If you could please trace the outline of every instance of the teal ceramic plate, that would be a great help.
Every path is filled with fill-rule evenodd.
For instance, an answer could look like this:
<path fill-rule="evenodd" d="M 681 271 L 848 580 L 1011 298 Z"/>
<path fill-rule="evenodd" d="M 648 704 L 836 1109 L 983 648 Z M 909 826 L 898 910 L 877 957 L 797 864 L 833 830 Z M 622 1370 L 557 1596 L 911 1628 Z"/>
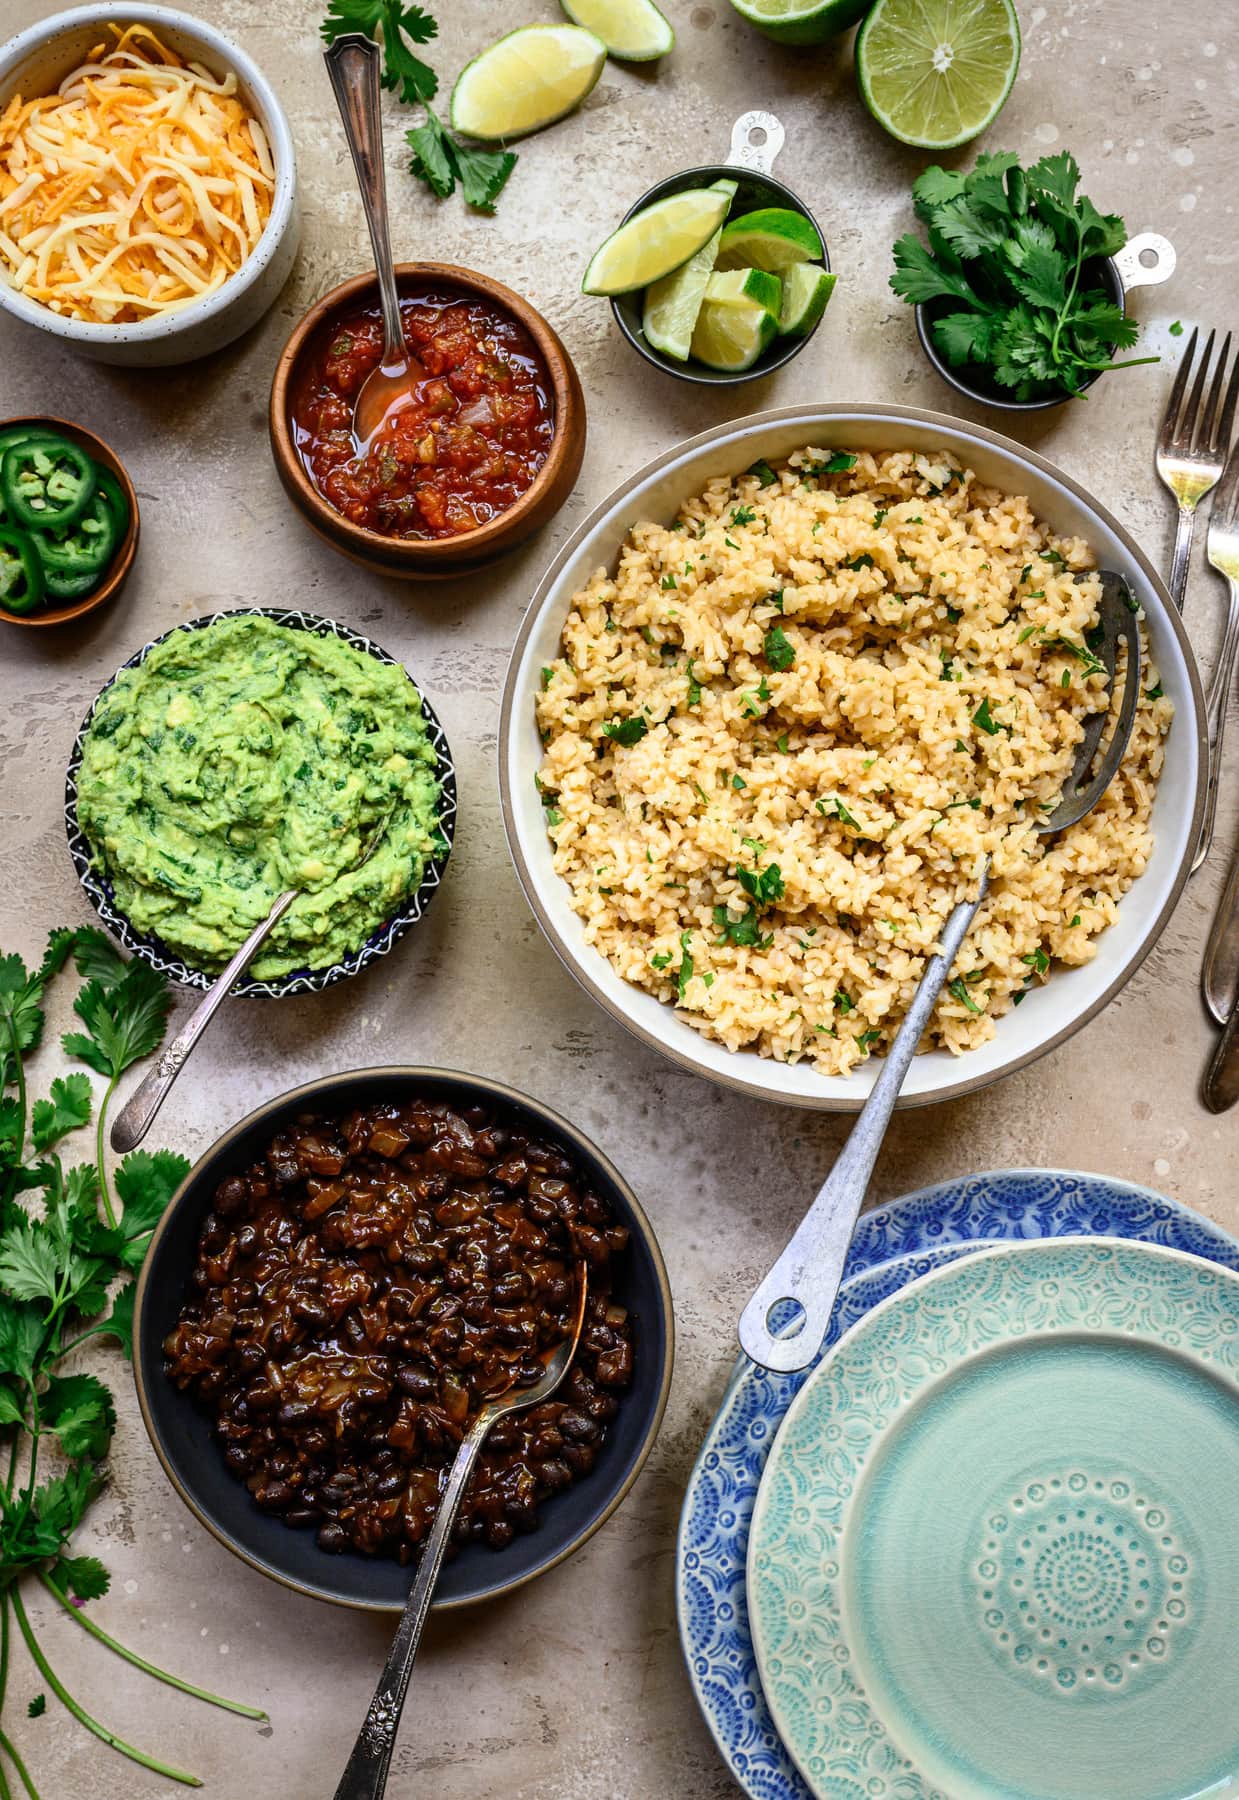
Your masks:
<path fill-rule="evenodd" d="M 925 1276 L 874 1309 L 828 1354 L 792 1404 L 763 1475 L 750 1535 L 747 1602 L 761 1680 L 778 1730 L 813 1794 L 821 1800 L 1225 1800 L 1239 1795 L 1239 1529 L 1239 1275 L 1179 1252 L 1113 1239 L 1061 1239 L 992 1249 Z"/>

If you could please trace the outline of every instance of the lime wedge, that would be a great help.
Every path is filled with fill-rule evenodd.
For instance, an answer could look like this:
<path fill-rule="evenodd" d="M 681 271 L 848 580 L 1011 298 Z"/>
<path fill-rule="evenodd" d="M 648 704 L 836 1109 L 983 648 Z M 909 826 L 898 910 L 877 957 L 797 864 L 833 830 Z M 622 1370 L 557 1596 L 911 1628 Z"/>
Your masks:
<path fill-rule="evenodd" d="M 675 34 L 668 21 L 651 0 L 560 0 L 563 11 L 575 24 L 591 31 L 605 44 L 608 54 L 620 60 L 637 61 L 655 60 L 670 52 L 675 42 Z"/>
<path fill-rule="evenodd" d="M 837 276 L 812 263 L 800 263 L 788 270 L 784 277 L 782 303 L 778 324 L 779 335 L 795 338 L 806 338 L 819 322 L 835 286 Z"/>
<path fill-rule="evenodd" d="M 633 291 L 658 280 L 681 266 L 710 240 L 724 220 L 732 198 L 720 189 L 685 189 L 653 203 L 618 228 L 600 247 L 589 264 L 581 287 L 585 293 L 608 296 Z"/>
<path fill-rule="evenodd" d="M 690 354 L 692 335 L 710 276 L 713 271 L 721 234 L 720 230 L 679 269 L 651 284 L 646 290 L 642 324 L 643 334 L 651 347 L 678 361 L 686 361 Z M 711 185 L 713 189 L 725 192 L 730 200 L 738 189 L 735 181 L 721 180 Z"/>
<path fill-rule="evenodd" d="M 746 269 L 710 275 L 692 338 L 691 355 L 706 366 L 722 371 L 739 372 L 750 368 L 776 335 L 782 285 L 777 277 L 765 271 Z"/>
<path fill-rule="evenodd" d="M 537 131 L 571 112 L 592 90 L 606 61 L 606 46 L 594 34 L 575 25 L 523 26 L 494 42 L 462 70 L 451 95 L 450 118 L 453 130 L 485 142 L 506 141 Z"/>
<path fill-rule="evenodd" d="M 749 267 L 778 272 L 803 261 L 821 261 L 824 252 L 820 237 L 811 222 L 800 213 L 781 208 L 767 208 L 745 214 L 729 222 L 723 231 L 717 266 L 723 270 Z"/>
<path fill-rule="evenodd" d="M 817 0 L 816 4 L 805 4 L 805 0 L 730 0 L 736 12 L 769 37 L 778 42 L 794 45 L 818 44 L 835 35 L 851 28 L 866 12 L 872 0 Z"/>
<path fill-rule="evenodd" d="M 877 0 L 856 39 L 856 65 L 861 96 L 874 118 L 894 137 L 907 144 L 936 151 L 958 146 L 977 136 L 993 121 L 1007 99 L 1019 65 L 1021 42 L 1017 16 L 1011 0 Z"/>

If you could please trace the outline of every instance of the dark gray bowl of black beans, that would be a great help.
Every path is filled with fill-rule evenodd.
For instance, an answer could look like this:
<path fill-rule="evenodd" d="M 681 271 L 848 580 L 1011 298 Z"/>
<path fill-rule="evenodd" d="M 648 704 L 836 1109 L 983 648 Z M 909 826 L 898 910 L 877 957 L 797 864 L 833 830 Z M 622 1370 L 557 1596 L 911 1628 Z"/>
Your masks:
<path fill-rule="evenodd" d="M 166 1474 L 199 1521 L 248 1564 L 299 1592 L 360 1609 L 400 1611 L 451 1460 L 474 1409 L 489 1394 L 534 1378 L 542 1354 L 569 1332 L 577 1261 L 589 1269 L 587 1320 L 573 1368 L 553 1400 L 501 1422 L 489 1439 L 465 1502 L 434 1604 L 444 1609 L 499 1596 L 566 1558 L 601 1526 L 630 1490 L 653 1444 L 667 1399 L 673 1352 L 672 1304 L 661 1252 L 635 1195 L 601 1152 L 568 1122 L 524 1095 L 480 1077 L 423 1068 L 386 1067 L 326 1077 L 275 1099 L 229 1130 L 195 1165 L 156 1230 L 137 1290 L 134 1361 L 143 1419 Z"/>

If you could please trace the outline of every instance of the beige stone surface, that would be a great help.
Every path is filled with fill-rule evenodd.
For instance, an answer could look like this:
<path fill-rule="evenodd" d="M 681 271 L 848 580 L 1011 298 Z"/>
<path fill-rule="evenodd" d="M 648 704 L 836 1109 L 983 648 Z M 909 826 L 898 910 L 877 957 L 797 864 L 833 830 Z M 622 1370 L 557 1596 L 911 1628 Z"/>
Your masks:
<path fill-rule="evenodd" d="M 632 1178 L 660 1232 L 676 1296 L 680 1353 L 666 1424 L 646 1471 L 623 1510 L 580 1556 L 500 1606 L 432 1624 L 414 1677 L 390 1793 L 450 1800 L 702 1800 L 735 1792 L 696 1713 L 677 1645 L 672 1595 L 675 1526 L 685 1479 L 733 1358 L 737 1308 L 797 1220 L 843 1138 L 847 1122 L 746 1102 L 679 1073 L 628 1038 L 569 981 L 528 914 L 505 850 L 494 782 L 498 701 L 510 643 L 540 571 L 574 523 L 624 474 L 676 439 L 737 414 L 802 398 L 955 404 L 919 356 L 909 314 L 888 293 L 889 244 L 909 222 L 908 186 L 924 159 L 885 139 L 856 100 L 849 46 L 782 52 L 751 32 L 723 0 L 666 0 L 680 42 L 661 68 L 608 67 L 583 112 L 528 143 L 493 223 L 433 200 L 402 171 L 404 115 L 390 111 L 388 136 L 396 250 L 484 268 L 527 294 L 557 326 L 579 365 L 593 420 L 579 491 L 549 531 L 493 574 L 452 585 L 408 589 L 358 572 L 309 535 L 282 497 L 268 452 L 264 406 L 274 359 L 294 320 L 327 286 L 367 264 L 364 230 L 315 37 L 319 9 L 309 0 L 197 0 L 262 63 L 284 97 L 301 157 L 305 240 L 297 272 L 272 314 L 244 342 L 198 366 L 151 376 L 96 367 L 0 317 L 0 416 L 48 410 L 104 431 L 129 463 L 144 509 L 140 564 L 121 602 L 83 628 L 37 635 L 0 626 L 0 800 L 4 813 L 3 947 L 36 953 L 49 925 L 87 921 L 60 825 L 63 770 L 74 730 L 104 678 L 151 635 L 210 609 L 246 602 L 297 602 L 358 625 L 406 660 L 442 715 L 461 770 L 462 814 L 448 887 L 425 925 L 371 974 L 326 996 L 229 1008 L 167 1105 L 154 1138 L 195 1154 L 252 1105 L 315 1073 L 386 1060 L 424 1060 L 512 1079 L 578 1119 Z M 329 1797 L 387 1645 L 387 1625 L 295 1597 L 242 1566 L 199 1528 L 167 1485 L 147 1444 L 120 1359 L 97 1353 L 117 1386 L 120 1416 L 109 1485 L 82 1537 L 112 1568 L 113 1591 L 93 1611 L 104 1625 L 163 1664 L 270 1709 L 262 1729 L 209 1710 L 131 1671 L 32 1598 L 48 1654 L 75 1694 L 120 1733 L 201 1773 L 217 1800 Z M 1174 349 L 1173 319 L 1238 326 L 1239 17 L 1230 3 L 1173 9 L 1156 0 L 1019 0 L 1026 40 L 1021 75 L 987 148 L 1073 148 L 1097 201 L 1175 239 L 1181 263 L 1173 284 L 1135 297 L 1152 349 Z M 1233 723 L 1216 851 L 1143 968 L 1104 1014 L 1059 1051 L 979 1097 L 897 1119 L 874 1182 L 879 1199 L 948 1175 L 1002 1165 L 1058 1165 L 1107 1171 L 1147 1183 L 1237 1228 L 1236 1114 L 1218 1121 L 1202 1111 L 1197 1082 L 1212 1039 L 1196 992 L 1201 951 L 1236 825 L 1239 734 Z M 576 291 L 586 254 L 653 179 L 725 150 L 732 118 L 753 105 L 774 108 L 788 128 L 780 171 L 823 220 L 840 283 L 824 327 L 803 356 L 771 381 L 715 395 L 660 377 L 614 332 L 608 308 Z M 1171 514 L 1152 471 L 1152 435 L 1170 379 L 1165 367 L 1113 376 L 1084 404 L 1032 422 L 1025 437 L 1088 483 L 1165 562 Z M 55 1702 L 28 1723 L 24 1703 L 43 1686 L 18 1648 L 5 1717 L 47 1800 L 146 1800 L 170 1788 L 88 1737 Z M 445 26 L 433 59 L 448 78 L 500 28 L 556 15 L 551 0 L 502 7 L 467 0 L 437 8 Z M 1225 594 L 1198 552 L 1187 616 L 1203 657 L 1214 646 Z M 13 29 L 55 11 L 54 0 L 0 0 L 0 23 Z"/>

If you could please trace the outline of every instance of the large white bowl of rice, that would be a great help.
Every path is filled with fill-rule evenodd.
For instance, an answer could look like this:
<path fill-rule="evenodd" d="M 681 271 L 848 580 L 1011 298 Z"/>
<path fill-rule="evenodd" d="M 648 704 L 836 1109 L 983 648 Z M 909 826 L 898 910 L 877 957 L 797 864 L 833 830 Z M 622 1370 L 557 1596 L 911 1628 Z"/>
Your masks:
<path fill-rule="evenodd" d="M 970 1092 L 1042 1054 L 1090 1019 L 1121 987 L 1155 942 L 1185 883 L 1203 802 L 1204 722 L 1200 681 L 1181 621 L 1152 565 L 1117 520 L 1066 473 L 1006 437 L 944 416 L 892 408 L 819 405 L 770 412 L 708 432 L 670 450 L 617 489 L 580 527 L 542 580 L 512 654 L 500 727 L 500 785 L 510 849 L 535 917 L 569 970 L 618 1021 L 685 1068 L 754 1096 L 824 1109 L 855 1110 L 864 1102 L 947 916 L 992 858 L 991 887 L 903 1089 L 908 1104 Z M 1100 568 L 1118 571 L 1142 617 L 1141 694 L 1130 743 L 1112 786 L 1087 819 L 1059 835 L 1034 829 L 1054 808 L 1088 720 L 1113 699 L 1095 637 Z"/>

